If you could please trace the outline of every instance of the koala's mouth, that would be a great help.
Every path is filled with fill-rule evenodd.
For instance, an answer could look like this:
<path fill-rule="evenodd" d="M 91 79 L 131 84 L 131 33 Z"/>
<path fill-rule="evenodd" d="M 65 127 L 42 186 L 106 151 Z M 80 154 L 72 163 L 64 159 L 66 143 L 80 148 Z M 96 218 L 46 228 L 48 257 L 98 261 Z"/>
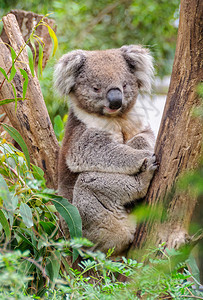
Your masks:
<path fill-rule="evenodd" d="M 121 107 L 117 109 L 112 109 L 106 106 L 104 106 L 103 111 L 105 115 L 116 115 L 121 111 Z"/>

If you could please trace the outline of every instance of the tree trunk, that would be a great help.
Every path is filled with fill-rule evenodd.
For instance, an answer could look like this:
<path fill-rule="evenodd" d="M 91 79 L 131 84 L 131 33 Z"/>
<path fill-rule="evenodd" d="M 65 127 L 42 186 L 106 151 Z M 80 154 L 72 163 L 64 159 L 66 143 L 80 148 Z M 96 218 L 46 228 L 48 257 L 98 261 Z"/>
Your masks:
<path fill-rule="evenodd" d="M 202 32 L 203 24 L 202 20 L 203 4 L 202 0 L 182 0 L 180 8 L 180 19 L 175 57 L 169 90 L 155 149 L 155 154 L 160 165 L 147 194 L 146 201 L 151 207 L 158 207 L 158 211 L 159 217 L 152 221 L 152 217 L 138 228 L 132 248 L 142 248 L 150 243 L 156 245 L 165 241 L 168 248 L 177 247 L 186 241 L 188 234 L 188 229 L 194 209 L 198 200 L 188 192 L 182 193 L 178 192 L 175 185 L 180 176 L 186 170 L 195 169 L 198 165 L 201 153 L 202 137 L 202 125 L 199 119 L 194 117 L 193 109 L 198 106 L 200 102 L 196 91 L 197 85 L 203 80 L 203 73 L 201 52 L 203 48 L 203 39 Z"/>
<path fill-rule="evenodd" d="M 34 26 L 39 23 L 42 18 L 55 32 L 56 30 L 55 20 L 51 19 L 45 18 L 41 15 L 36 14 L 32 12 L 29 12 L 21 10 L 11 10 L 11 13 L 15 15 L 24 40 L 26 42 L 29 38 Z M 47 27 L 43 26 L 39 26 L 36 30 L 36 35 L 40 37 L 41 41 L 43 41 L 44 45 L 43 53 L 42 68 L 44 69 L 51 53 L 52 47 L 52 43 Z M 0 122 L 5 123 L 11 125 L 10 121 L 4 110 L 3 106 L 0 106 Z M 15 141 L 11 137 L 4 129 L 3 127 L 0 127 L 0 135 L 2 132 L 4 137 L 5 135 L 7 140 L 15 145 Z M 36 51 L 35 68 L 36 74 L 38 69 L 39 47 L 37 42 L 35 42 Z M 3 29 L 1 35 L 2 41 L 7 44 L 11 44 L 4 28 Z M 35 55 L 34 50 L 29 42 L 28 46 L 29 45 L 33 51 L 33 55 Z"/>
<path fill-rule="evenodd" d="M 52 188 L 57 188 L 57 163 L 59 147 L 58 143 L 53 130 L 52 126 L 44 101 L 37 76 L 32 77 L 31 71 L 28 66 L 28 59 L 26 50 L 24 48 L 19 57 L 18 67 L 22 68 L 27 72 L 29 79 L 26 95 L 26 100 L 18 102 L 17 109 L 15 112 L 15 103 L 6 104 L 3 107 L 13 127 L 19 131 L 23 138 L 28 148 L 32 163 L 36 164 L 43 169 L 48 186 Z M 24 41 L 14 14 L 9 14 L 3 18 L 4 28 L 11 45 L 17 54 L 19 53 L 21 48 L 24 44 Z M 12 64 L 10 52 L 4 43 L 0 43 L 0 65 L 7 73 Z M 14 98 L 11 84 L 5 81 L 2 86 L 0 92 L 0 99 Z M 18 70 L 13 80 L 13 82 L 17 91 L 17 97 L 22 97 L 22 87 L 23 81 L 19 71 Z M 3 75 L 0 73 L 0 81 L 3 82 Z"/>

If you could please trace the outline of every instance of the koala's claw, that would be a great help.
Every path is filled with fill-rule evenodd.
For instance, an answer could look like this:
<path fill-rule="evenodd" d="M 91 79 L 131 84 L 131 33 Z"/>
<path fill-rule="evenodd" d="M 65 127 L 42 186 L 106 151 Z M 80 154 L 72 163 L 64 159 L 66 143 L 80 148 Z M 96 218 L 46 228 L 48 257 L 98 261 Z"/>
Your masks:
<path fill-rule="evenodd" d="M 141 172 L 143 172 L 147 170 L 151 171 L 155 171 L 157 169 L 159 165 L 156 161 L 156 157 L 154 153 L 150 158 L 145 158 L 140 169 Z"/>
<path fill-rule="evenodd" d="M 159 164 L 156 162 L 153 163 L 153 164 L 149 166 L 148 170 L 150 171 L 154 171 L 158 168 Z"/>

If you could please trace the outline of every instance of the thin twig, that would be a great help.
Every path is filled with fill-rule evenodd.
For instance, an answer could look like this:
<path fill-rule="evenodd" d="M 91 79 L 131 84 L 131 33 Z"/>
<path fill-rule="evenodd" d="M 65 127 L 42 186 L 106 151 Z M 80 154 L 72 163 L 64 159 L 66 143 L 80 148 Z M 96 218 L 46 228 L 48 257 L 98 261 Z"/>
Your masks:
<path fill-rule="evenodd" d="M 15 169 L 14 169 L 6 163 L 4 162 L 3 161 L 3 165 L 10 169 L 19 180 L 19 182 L 20 180 L 23 185 L 23 187 L 26 187 L 27 186 L 25 182 L 22 178 L 16 171 Z"/>
<path fill-rule="evenodd" d="M 43 23 L 43 19 L 47 17 L 45 16 L 43 16 L 41 20 L 35 25 L 31 33 L 29 38 L 28 39 L 20 49 L 20 50 L 13 62 L 11 66 L 7 72 L 6 74 L 8 75 L 10 72 L 13 66 L 16 62 L 22 52 L 25 48 L 26 46 L 29 42 L 32 35 L 33 35 L 37 28 L 40 24 L 42 21 Z M 2 87 L 6 79 L 7 78 L 4 78 L 0 86 L 0 91 Z M 7 43 L 2 43 L 5 44 Z M 10 48 L 10 45 L 9 46 Z"/>
<path fill-rule="evenodd" d="M 24 259 L 32 263 L 37 267 L 39 268 L 42 273 L 42 276 L 46 278 L 48 278 L 48 276 L 47 276 L 44 268 L 33 259 L 32 258 L 24 257 L 23 256 Z"/>
<path fill-rule="evenodd" d="M 199 299 L 203 300 L 203 297 L 196 296 L 192 294 L 193 295 L 180 295 L 180 298 L 188 298 Z"/>

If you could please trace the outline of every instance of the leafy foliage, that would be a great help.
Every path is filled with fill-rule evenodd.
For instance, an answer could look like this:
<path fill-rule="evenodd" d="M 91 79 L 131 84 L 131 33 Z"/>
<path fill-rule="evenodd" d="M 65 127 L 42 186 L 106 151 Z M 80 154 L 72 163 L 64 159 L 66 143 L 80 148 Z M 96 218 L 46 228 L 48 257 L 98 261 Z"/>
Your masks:
<path fill-rule="evenodd" d="M 160 299 L 166 297 L 176 299 L 198 297 L 202 296 L 201 292 L 192 288 L 195 282 L 199 286 L 198 279 L 193 277 L 186 267 L 186 263 L 189 258 L 188 252 L 183 249 L 178 251 L 165 249 L 164 244 L 155 249 L 149 249 L 148 253 L 143 257 L 141 262 L 128 258 L 122 258 L 118 260 L 112 260 L 113 248 L 106 255 L 100 252 L 93 252 L 87 249 L 93 246 L 91 242 L 81 238 L 81 220 L 77 209 L 66 200 L 54 194 L 52 190 L 46 188 L 43 172 L 40 168 L 31 164 L 28 168 L 28 159 L 24 154 L 4 139 L 0 139 L 0 237 L 0 298 L 7 299 L 37 299 L 43 297 L 47 299 L 96 299 L 142 299 Z M 59 238 L 58 216 L 54 214 L 57 210 L 65 220 L 69 228 L 71 240 Z M 70 267 L 67 258 L 75 260 L 80 253 L 79 270 Z M 25 149 L 22 138 L 15 134 L 13 136 L 21 145 Z M 119 281 L 121 276 L 128 281 Z M 159 256 L 160 252 L 164 257 Z M 9 132 L 13 132 L 9 127 Z"/>
<path fill-rule="evenodd" d="M 59 274 L 60 266 L 60 262 L 63 256 L 66 256 L 65 251 L 71 253 L 70 247 L 66 246 L 58 245 L 56 235 L 58 231 L 58 217 L 53 213 L 58 211 L 68 224 L 71 238 L 81 237 L 81 219 L 78 210 L 65 199 L 54 194 L 53 191 L 46 188 L 42 170 L 38 167 L 31 164 L 29 169 L 28 162 L 29 160 L 24 153 L 15 148 L 12 144 L 6 142 L 6 140 L 1 138 L 0 143 L 0 217 L 1 217 L 0 226 L 1 235 L 0 244 L 3 254 L 6 250 L 18 250 L 22 252 L 29 249 L 29 259 L 22 261 L 25 276 L 33 276 L 37 290 L 43 294 L 43 288 L 46 282 L 46 278 L 49 278 L 52 286 Z M 9 127 L 9 131 L 14 139 L 21 145 L 22 149 L 26 150 L 24 142 L 14 128 Z M 75 260 L 78 255 L 78 251 L 74 249 L 73 254 Z M 58 247 L 63 248 L 63 251 L 59 252 Z M 51 200 L 53 204 L 49 204 Z"/>

